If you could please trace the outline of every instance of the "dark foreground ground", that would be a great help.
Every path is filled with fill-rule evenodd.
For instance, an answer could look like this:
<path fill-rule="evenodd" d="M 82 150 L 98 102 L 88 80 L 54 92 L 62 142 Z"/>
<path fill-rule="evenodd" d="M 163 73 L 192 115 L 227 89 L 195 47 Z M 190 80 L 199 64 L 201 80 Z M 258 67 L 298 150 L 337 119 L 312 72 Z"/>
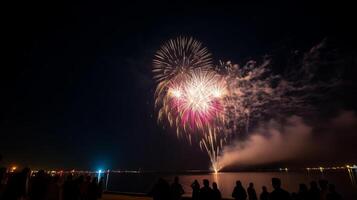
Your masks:
<path fill-rule="evenodd" d="M 141 196 L 143 197 L 137 196 L 126 195 L 114 194 L 103 194 L 102 199 L 100 200 L 152 200 L 152 198 L 151 197 L 147 197 Z"/>
<path fill-rule="evenodd" d="M 143 196 L 123 195 L 125 194 L 103 194 L 102 198 L 100 199 L 103 200 L 152 200 L 152 198 L 151 197 Z M 192 198 L 187 197 L 183 197 L 182 200 L 189 200 Z M 221 199 L 224 200 L 226 199 Z"/>

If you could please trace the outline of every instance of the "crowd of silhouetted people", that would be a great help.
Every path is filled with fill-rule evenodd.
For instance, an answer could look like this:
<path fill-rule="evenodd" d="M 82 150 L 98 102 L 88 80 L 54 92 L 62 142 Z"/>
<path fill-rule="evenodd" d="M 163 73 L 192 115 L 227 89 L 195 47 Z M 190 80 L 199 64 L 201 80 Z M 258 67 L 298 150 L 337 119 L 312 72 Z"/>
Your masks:
<path fill-rule="evenodd" d="M 30 169 L 26 168 L 19 172 L 7 173 L 6 168 L 0 168 L 0 200 L 96 200 L 101 198 L 103 185 L 103 179 L 98 181 L 98 177 L 93 177 L 89 175 L 82 175 L 74 176 L 70 173 L 62 176 L 56 175 L 51 175 L 42 170 L 32 174 Z"/>
<path fill-rule="evenodd" d="M 42 170 L 32 173 L 30 169 L 26 168 L 19 172 L 7 172 L 5 168 L 0 168 L 0 200 L 96 200 L 101 198 L 103 189 L 103 177 L 99 181 L 97 176 L 85 175 L 79 175 L 75 176 L 70 173 L 59 175 L 51 175 Z M 309 187 L 304 184 L 300 184 L 297 192 L 290 193 L 283 189 L 281 185 L 281 180 L 277 178 L 272 178 L 272 184 L 273 190 L 269 192 L 266 186 L 262 187 L 260 194 L 257 193 L 253 183 L 250 183 L 246 189 L 238 179 L 232 193 L 231 197 L 237 200 L 330 200 L 341 200 L 342 198 L 340 194 L 336 192 L 334 185 L 325 180 L 321 180 L 318 182 L 312 181 Z M 149 194 L 155 200 L 180 200 L 185 192 L 177 176 L 171 185 L 164 179 L 160 178 L 154 186 Z M 211 186 L 208 179 L 202 181 L 203 186 L 196 180 L 191 184 L 192 192 L 192 200 L 222 200 L 222 195 L 217 185 L 214 181 Z"/>
<path fill-rule="evenodd" d="M 299 187 L 298 192 L 289 193 L 281 187 L 281 180 L 278 178 L 272 178 L 272 183 L 273 191 L 269 192 L 266 186 L 263 186 L 260 194 L 258 195 L 253 183 L 250 183 L 246 190 L 240 180 L 237 181 L 232 193 L 232 198 L 236 200 L 270 200 L 341 200 L 342 198 L 340 194 L 336 192 L 334 184 L 330 184 L 325 180 L 321 180 L 317 183 L 316 181 L 312 181 L 309 188 L 304 184 L 300 184 Z M 155 185 L 149 195 L 152 196 L 154 200 L 177 200 L 181 199 L 183 194 L 185 193 L 180 183 L 178 177 L 175 177 L 174 181 L 171 185 L 164 179 L 160 178 Z M 202 188 L 196 179 L 191 185 L 192 191 L 192 200 L 221 200 L 222 196 L 220 191 L 218 188 L 217 183 L 213 182 L 211 187 L 208 179 L 204 179 Z"/>

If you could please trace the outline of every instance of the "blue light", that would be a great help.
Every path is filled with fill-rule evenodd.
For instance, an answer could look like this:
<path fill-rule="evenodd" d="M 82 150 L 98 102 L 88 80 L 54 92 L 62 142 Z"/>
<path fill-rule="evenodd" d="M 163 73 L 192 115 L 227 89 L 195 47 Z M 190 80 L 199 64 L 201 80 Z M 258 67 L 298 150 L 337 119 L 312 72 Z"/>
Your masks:
<path fill-rule="evenodd" d="M 102 171 L 100 168 L 98 171 L 98 184 L 100 180 L 101 179 L 101 175 Z"/>

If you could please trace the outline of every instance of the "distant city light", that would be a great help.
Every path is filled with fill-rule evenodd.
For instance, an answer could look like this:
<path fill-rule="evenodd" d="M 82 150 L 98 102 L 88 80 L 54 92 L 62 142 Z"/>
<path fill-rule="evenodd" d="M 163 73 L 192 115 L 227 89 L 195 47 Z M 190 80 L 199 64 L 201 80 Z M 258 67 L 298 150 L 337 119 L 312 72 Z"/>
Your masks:
<path fill-rule="evenodd" d="M 289 169 L 287 168 L 279 168 L 279 171 L 284 171 L 288 172 Z"/>
<path fill-rule="evenodd" d="M 14 172 L 17 168 L 17 166 L 13 166 L 10 168 L 10 172 Z"/>

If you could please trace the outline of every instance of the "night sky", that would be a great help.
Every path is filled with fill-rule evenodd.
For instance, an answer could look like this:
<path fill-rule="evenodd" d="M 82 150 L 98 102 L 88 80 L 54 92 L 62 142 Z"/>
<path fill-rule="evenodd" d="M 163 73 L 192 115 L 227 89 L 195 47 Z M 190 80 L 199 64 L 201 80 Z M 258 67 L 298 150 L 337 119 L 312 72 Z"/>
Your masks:
<path fill-rule="evenodd" d="M 95 169 L 99 167 L 117 169 L 158 169 L 165 170 L 188 169 L 206 169 L 209 161 L 205 153 L 180 140 L 156 123 L 153 92 L 156 84 L 152 79 L 152 58 L 162 43 L 171 38 L 182 35 L 194 37 L 204 43 L 216 59 L 230 60 L 242 62 L 269 54 L 277 57 L 276 71 L 282 71 L 285 55 L 295 50 L 306 51 L 326 38 L 348 65 L 342 78 L 348 83 L 334 104 L 336 108 L 322 106 L 327 102 L 316 102 L 317 107 L 321 107 L 322 118 L 332 116 L 340 110 L 356 111 L 356 58 L 355 19 L 353 6 L 345 5 L 306 4 L 300 3 L 276 4 L 246 4 L 236 5 L 230 4 L 184 3 L 139 3 L 125 4 L 120 1 L 106 2 L 99 1 L 90 3 L 27 3 L 9 6 L 2 30 L 6 33 L 2 38 L 4 57 L 1 62 L 0 83 L 1 94 L 0 107 L 0 153 L 3 157 L 3 164 L 15 164 L 40 168 Z"/>

